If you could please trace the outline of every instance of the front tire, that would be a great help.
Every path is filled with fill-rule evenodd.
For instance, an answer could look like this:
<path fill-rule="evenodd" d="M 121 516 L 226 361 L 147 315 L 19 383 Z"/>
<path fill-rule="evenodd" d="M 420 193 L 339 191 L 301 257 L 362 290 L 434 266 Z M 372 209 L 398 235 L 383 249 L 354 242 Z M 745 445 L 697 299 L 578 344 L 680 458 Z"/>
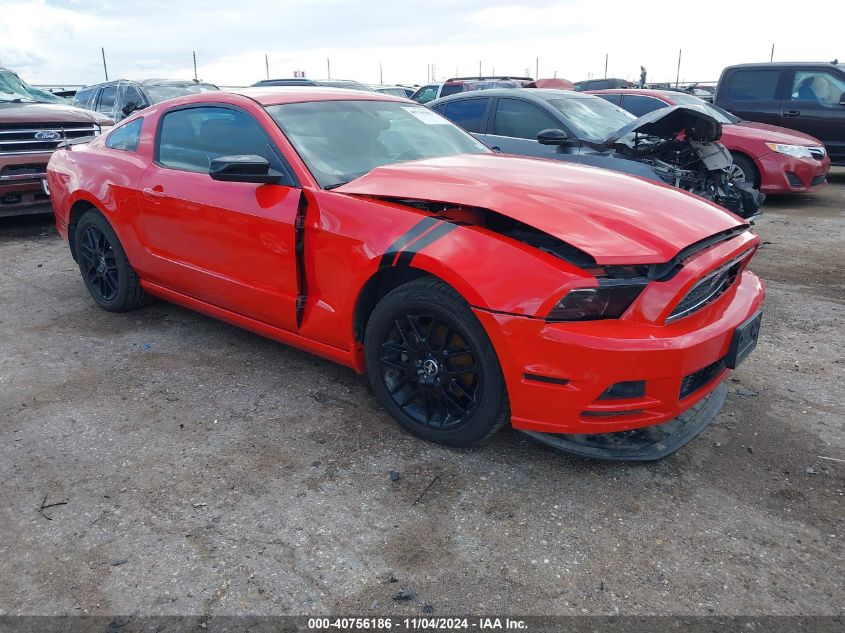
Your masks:
<path fill-rule="evenodd" d="M 364 343 L 368 376 L 378 399 L 398 422 L 413 434 L 433 442 L 458 447 L 475 445 L 489 438 L 510 420 L 510 411 L 506 388 L 497 357 L 487 334 L 463 298 L 449 286 L 439 280 L 426 278 L 413 281 L 390 292 L 377 305 L 367 324 Z"/>
<path fill-rule="evenodd" d="M 732 154 L 733 164 L 728 168 L 730 177 L 732 181 L 743 182 L 758 190 L 760 186 L 760 178 L 759 173 L 753 161 L 744 155 L 738 153 Z"/>
<path fill-rule="evenodd" d="M 75 234 L 75 247 L 79 268 L 86 286 L 93 299 L 103 309 L 112 312 L 123 312 L 140 308 L 149 298 L 141 286 L 139 277 L 130 264 L 117 236 L 108 222 L 99 211 L 91 210 L 85 213 L 78 222 Z"/>

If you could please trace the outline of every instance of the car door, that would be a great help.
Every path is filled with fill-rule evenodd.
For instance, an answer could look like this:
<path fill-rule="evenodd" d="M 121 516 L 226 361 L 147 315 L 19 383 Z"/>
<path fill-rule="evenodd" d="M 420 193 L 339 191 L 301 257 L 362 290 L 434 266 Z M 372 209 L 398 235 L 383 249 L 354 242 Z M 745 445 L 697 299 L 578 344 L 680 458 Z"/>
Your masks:
<path fill-rule="evenodd" d="M 811 135 L 824 143 L 833 162 L 845 162 L 845 106 L 839 104 L 845 90 L 845 73 L 840 75 L 825 69 L 791 70 L 788 84 L 790 88 L 782 103 L 783 126 Z"/>
<path fill-rule="evenodd" d="M 152 255 L 147 277 L 154 282 L 213 305 L 288 330 L 296 330 L 297 269 L 295 225 L 301 192 L 283 156 L 254 117 L 240 108 L 215 104 L 173 108 L 165 112 L 158 121 L 153 161 L 141 177 L 137 231 Z M 285 174 L 283 184 L 257 184 L 213 181 L 208 172 L 211 159 L 223 156 L 245 154 L 260 155 L 268 160 L 272 168 Z"/>
<path fill-rule="evenodd" d="M 571 130 L 566 129 L 565 125 L 552 114 L 539 105 L 528 100 L 514 97 L 497 97 L 494 112 L 486 133 L 476 134 L 477 138 L 493 149 L 507 153 L 556 159 L 574 162 L 578 160 L 578 143 L 563 146 L 541 145 L 537 140 L 537 135 L 542 131 L 548 129 L 561 129 L 571 136 Z"/>
<path fill-rule="evenodd" d="M 783 86 L 784 72 L 777 69 L 737 69 L 732 74 L 725 78 L 728 85 L 724 87 L 719 87 L 719 105 L 742 119 L 790 127 L 782 121 L 780 95 Z"/>

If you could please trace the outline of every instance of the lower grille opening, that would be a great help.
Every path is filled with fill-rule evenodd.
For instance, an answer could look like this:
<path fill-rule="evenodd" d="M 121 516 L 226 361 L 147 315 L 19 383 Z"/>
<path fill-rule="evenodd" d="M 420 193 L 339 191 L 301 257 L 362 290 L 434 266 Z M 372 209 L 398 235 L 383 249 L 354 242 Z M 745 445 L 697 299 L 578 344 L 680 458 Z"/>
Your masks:
<path fill-rule="evenodd" d="M 826 177 L 827 176 L 823 174 L 812 177 L 811 186 L 817 186 L 825 182 Z"/>
<path fill-rule="evenodd" d="M 625 381 L 616 383 L 607 388 L 598 398 L 598 400 L 607 400 L 626 399 L 639 398 L 645 396 L 645 381 Z"/>
<path fill-rule="evenodd" d="M 711 364 L 703 368 L 684 377 L 681 384 L 679 396 L 679 400 L 683 400 L 705 386 L 726 368 L 724 357 Z"/>
<path fill-rule="evenodd" d="M 592 411 L 583 411 L 581 415 L 587 417 L 609 417 L 624 416 L 643 413 L 643 409 L 633 409 L 635 410 L 614 411 L 610 412 Z"/>
<path fill-rule="evenodd" d="M 786 172 L 786 177 L 791 187 L 798 188 L 804 187 L 800 179 L 795 173 L 791 172 Z"/>

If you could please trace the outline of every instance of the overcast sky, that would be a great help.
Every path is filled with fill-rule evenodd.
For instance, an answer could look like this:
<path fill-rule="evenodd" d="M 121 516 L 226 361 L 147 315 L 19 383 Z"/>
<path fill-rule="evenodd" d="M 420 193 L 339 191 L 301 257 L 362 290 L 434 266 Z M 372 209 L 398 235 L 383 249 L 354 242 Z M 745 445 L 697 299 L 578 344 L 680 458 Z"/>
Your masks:
<path fill-rule="evenodd" d="M 312 78 L 327 77 L 326 58 L 330 60 L 332 77 L 378 83 L 381 62 L 384 83 L 424 83 L 431 63 L 437 79 L 476 74 L 481 61 L 483 74 L 535 75 L 535 59 L 539 58 L 539 77 L 559 76 L 574 80 L 604 76 L 605 54 L 609 54 L 608 76 L 638 79 L 640 64 L 647 68 L 649 81 L 675 80 L 679 49 L 683 49 L 680 80 L 716 80 L 725 64 L 768 60 L 774 42 L 774 60 L 818 60 L 845 59 L 845 0 L 816 0 L 810 4 L 747 1 L 735 3 L 670 0 L 529 0 L 437 0 L 388 2 L 377 0 L 227 0 L 16 0 L 0 0 L 0 65 L 15 69 L 25 80 L 35 84 L 89 84 L 105 80 L 100 47 L 105 47 L 109 78 L 193 78 L 192 51 L 196 51 L 199 78 L 221 85 L 247 85 L 265 77 L 265 53 L 269 56 L 270 76 L 287 77 L 299 68 Z"/>

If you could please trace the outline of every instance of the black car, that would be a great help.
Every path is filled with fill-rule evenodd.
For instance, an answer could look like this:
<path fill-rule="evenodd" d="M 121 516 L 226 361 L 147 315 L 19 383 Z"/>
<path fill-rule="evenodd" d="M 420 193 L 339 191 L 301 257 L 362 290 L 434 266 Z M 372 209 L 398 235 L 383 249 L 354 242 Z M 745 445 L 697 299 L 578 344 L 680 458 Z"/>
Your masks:
<path fill-rule="evenodd" d="M 185 95 L 220 90 L 216 85 L 195 81 L 189 81 L 155 79 L 136 81 L 121 79 L 86 87 L 77 91 L 71 103 L 78 107 L 103 113 L 107 115 L 115 121 L 119 121 L 134 112 L 165 100 Z"/>
<path fill-rule="evenodd" d="M 808 134 L 822 141 L 834 165 L 845 166 L 845 64 L 804 62 L 800 63 L 764 63 L 730 66 L 723 71 L 714 96 L 715 104 L 743 119 L 785 127 Z"/>
<path fill-rule="evenodd" d="M 544 89 L 517 89 L 462 93 L 430 102 L 428 106 L 464 128 L 493 149 L 507 153 L 561 160 L 622 172 L 673 185 L 716 202 L 743 217 L 750 217 L 759 212 L 764 196 L 748 185 L 731 181 L 728 168 L 732 165 L 730 153 L 718 140 L 721 135 L 721 124 L 699 106 L 674 106 L 655 111 L 638 118 L 599 97 L 571 91 Z M 684 139 L 677 138 L 683 131 Z"/>

